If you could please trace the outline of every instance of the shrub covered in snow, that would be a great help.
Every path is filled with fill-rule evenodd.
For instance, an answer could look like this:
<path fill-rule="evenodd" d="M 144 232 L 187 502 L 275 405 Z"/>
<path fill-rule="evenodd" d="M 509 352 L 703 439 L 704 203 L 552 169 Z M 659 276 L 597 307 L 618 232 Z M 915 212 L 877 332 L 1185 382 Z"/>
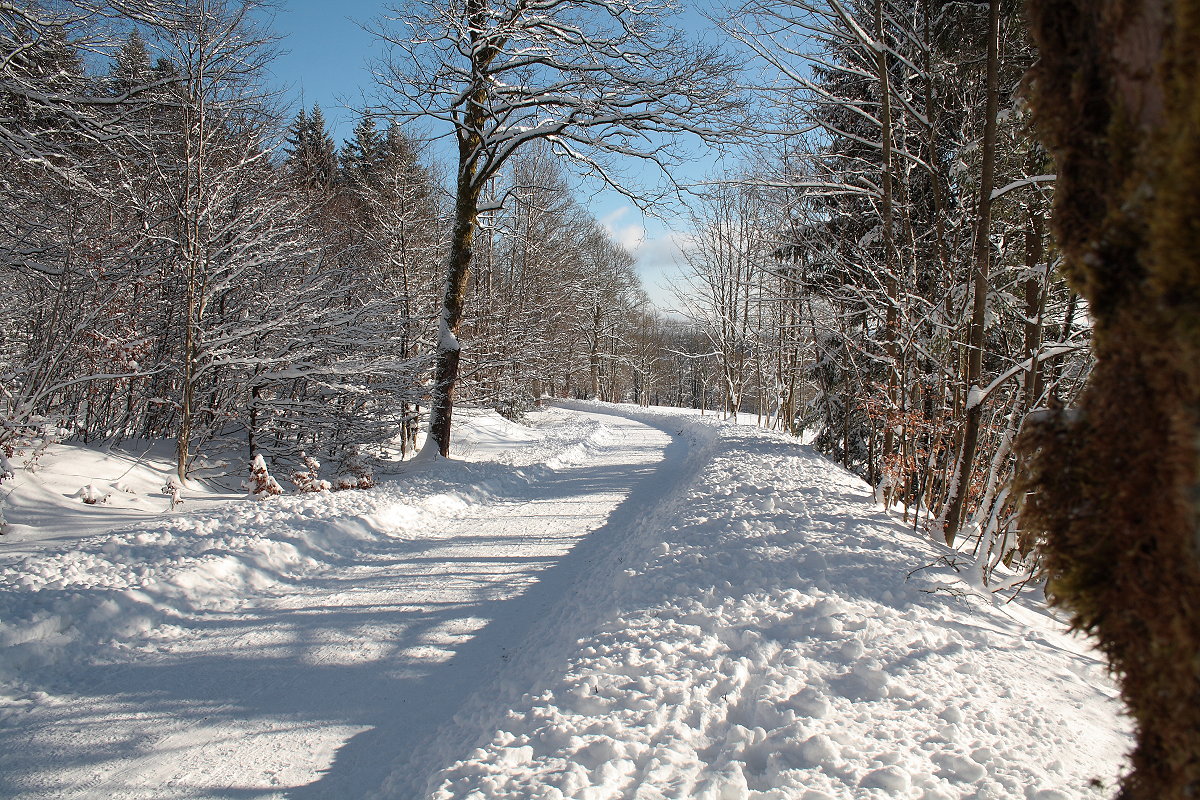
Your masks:
<path fill-rule="evenodd" d="M 183 487 L 176 476 L 172 476 L 167 481 L 162 488 L 163 493 L 169 498 L 170 504 L 168 510 L 173 511 L 183 504 L 183 500 L 181 495 Z"/>
<path fill-rule="evenodd" d="M 356 449 L 349 452 L 342 462 L 343 472 L 334 479 L 334 487 L 339 490 L 354 489 L 366 489 L 374 486 L 373 472 L 360 451 Z"/>
<path fill-rule="evenodd" d="M 312 493 L 330 490 L 332 486 L 330 482 L 319 478 L 320 461 L 301 450 L 300 457 L 305 469 L 293 471 L 290 478 L 299 493 Z"/>
<path fill-rule="evenodd" d="M 102 492 L 93 484 L 89 483 L 77 491 L 74 496 L 78 498 L 84 503 L 89 505 L 106 504 L 110 496 Z"/>
<path fill-rule="evenodd" d="M 4 482 L 12 479 L 15 475 L 15 469 L 6 456 L 3 448 L 0 448 L 0 492 L 4 492 L 2 486 Z M 0 535 L 5 534 L 8 524 L 4 514 L 4 506 L 5 494 L 0 494 Z"/>
<path fill-rule="evenodd" d="M 271 496 L 283 494 L 283 489 L 269 472 L 261 454 L 256 454 L 250 463 L 250 478 L 244 485 L 250 495 L 257 499 L 265 499 Z"/>

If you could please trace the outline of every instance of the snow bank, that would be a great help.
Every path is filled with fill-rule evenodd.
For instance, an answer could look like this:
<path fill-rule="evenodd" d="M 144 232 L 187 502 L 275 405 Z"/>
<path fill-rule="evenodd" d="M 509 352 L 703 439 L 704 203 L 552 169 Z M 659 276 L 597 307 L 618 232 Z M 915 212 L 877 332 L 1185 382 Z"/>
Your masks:
<path fill-rule="evenodd" d="M 160 440 L 144 450 L 107 449 L 73 444 L 52 444 L 38 457 L 35 470 L 17 469 L 13 481 L 5 483 L 0 492 L 10 524 L 8 534 L 0 538 L 0 546 L 7 550 L 31 550 L 21 546 L 53 541 L 64 542 L 161 516 L 170 510 L 171 500 L 164 488 L 175 472 L 172 444 Z M 194 480 L 183 493 L 184 510 L 195 511 L 246 496 L 244 492 L 227 490 Z"/>
<path fill-rule="evenodd" d="M 635 546 L 618 555 L 614 580 L 582 586 L 573 617 L 553 621 L 560 639 L 570 643 L 563 658 L 546 631 L 527 645 L 497 685 L 485 687 L 455 725 L 484 731 L 471 748 L 441 754 L 449 764 L 426 787 L 436 800 L 502 798 L 761 800 L 886 797 L 1055 799 L 1097 797 L 1096 785 L 1111 785 L 1130 741 L 1119 729 L 1117 703 L 1101 662 L 1042 612 L 1016 604 L 1000 607 L 936 591 L 954 579 L 930 569 L 905 577 L 942 553 L 879 512 L 865 483 L 783 436 L 676 415 L 671 424 L 711 457 L 664 518 L 648 519 Z M 621 407 L 611 411 L 662 424 L 667 413 Z M 399 774 L 382 797 L 404 797 Z"/>
<path fill-rule="evenodd" d="M 435 522 L 458 516 L 500 492 L 514 492 L 536 480 L 542 467 L 510 468 L 511 463 L 533 464 L 548 455 L 552 459 L 577 450 L 582 439 L 603 427 L 595 420 L 564 430 L 553 425 L 541 430 L 503 420 L 499 415 L 476 413 L 461 427 L 464 444 L 491 443 L 482 449 L 504 458 L 481 463 L 437 461 L 406 470 L 374 491 L 350 491 L 274 497 L 265 501 L 232 499 L 235 495 L 207 495 L 200 511 L 167 514 L 150 488 L 164 481 L 165 462 L 79 447 L 57 446 L 41 470 L 18 485 L 20 518 L 39 521 L 41 529 L 27 525 L 0 541 L 0 683 L 19 695 L 22 676 L 37 672 L 42 679 L 55 667 L 66 669 L 83 656 L 114 657 L 130 651 L 152 651 L 171 635 L 183 615 L 232 610 L 258 597 L 285 594 L 316 573 L 350 560 L 379 541 L 426 535 Z M 109 487 L 128 486 L 127 498 L 106 506 L 86 506 L 66 496 L 63 489 L 77 481 Z M 89 531 L 115 526 L 119 529 L 89 536 Z"/>

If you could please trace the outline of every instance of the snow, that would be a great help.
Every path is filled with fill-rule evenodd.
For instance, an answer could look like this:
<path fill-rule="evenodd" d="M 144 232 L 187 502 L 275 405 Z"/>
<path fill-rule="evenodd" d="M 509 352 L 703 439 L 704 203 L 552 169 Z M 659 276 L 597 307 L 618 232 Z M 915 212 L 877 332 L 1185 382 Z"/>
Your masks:
<path fill-rule="evenodd" d="M 528 426 L 484 414 L 470 415 L 454 448 L 460 459 L 427 461 L 371 490 L 285 496 L 146 518 L 74 540 L 28 535 L 15 546 L 0 544 L 0 796 L 18 798 L 518 798 L 760 800 L 775 798 L 1092 798 L 1122 770 L 1130 738 L 1104 666 L 1083 640 L 1067 636 L 1029 592 L 1002 606 L 977 597 L 935 560 L 950 552 L 907 530 L 872 502 L 870 487 L 787 437 L 692 414 L 574 402 L 532 415 Z"/>
<path fill-rule="evenodd" d="M 977 407 L 986 399 L 987 393 L 977 385 L 972 385 L 969 390 L 966 405 L 967 409 L 973 409 Z"/>
<path fill-rule="evenodd" d="M 163 488 L 173 483 L 176 487 L 174 451 L 171 444 L 162 442 L 147 448 L 117 449 L 56 444 L 48 446 L 39 458 L 35 470 L 15 469 L 15 479 L 0 486 L 5 515 L 11 524 L 7 535 L 0 539 L 0 552 L 13 552 L 15 546 L 52 540 L 66 543 L 85 535 L 96 534 L 158 516 L 170 510 L 171 498 Z M 207 508 L 246 496 L 244 491 L 223 488 L 200 481 L 189 481 L 190 487 L 177 489 L 186 511 Z M 93 496 L 98 502 L 91 504 L 82 501 L 85 496 Z M 19 459 L 16 466 L 25 466 Z"/>
<path fill-rule="evenodd" d="M 438 350 L 443 353 L 460 351 L 461 345 L 451 328 L 446 315 L 447 312 L 443 312 L 443 314 L 439 319 L 439 327 Z"/>

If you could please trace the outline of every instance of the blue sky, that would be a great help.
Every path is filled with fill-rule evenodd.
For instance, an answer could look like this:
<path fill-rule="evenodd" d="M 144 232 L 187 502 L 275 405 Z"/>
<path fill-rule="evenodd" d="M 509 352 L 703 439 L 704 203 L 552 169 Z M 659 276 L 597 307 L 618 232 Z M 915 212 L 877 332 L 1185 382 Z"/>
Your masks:
<path fill-rule="evenodd" d="M 369 96 L 373 88 L 367 63 L 382 53 L 378 41 L 361 28 L 386 9 L 379 0 L 284 0 L 278 4 L 272 27 L 283 38 L 279 46 L 283 52 L 271 67 L 278 85 L 286 90 L 294 112 L 319 103 L 330 125 L 337 143 L 349 136 L 356 117 L 349 108 L 362 105 L 364 96 Z M 686 226 L 680 218 L 664 220 L 644 216 L 616 192 L 581 186 L 580 199 L 585 199 L 593 215 L 609 228 L 615 238 L 635 253 L 644 284 L 656 304 L 666 309 L 674 304 L 665 283 L 676 270 L 680 244 L 686 240 Z M 698 13 L 688 11 L 685 18 L 688 27 L 699 29 L 708 24 Z M 688 179 L 705 178 L 699 166 Z"/>
<path fill-rule="evenodd" d="M 372 88 L 367 61 L 381 52 L 374 38 L 360 27 L 375 17 L 383 8 L 377 0 L 286 0 L 278 4 L 272 27 L 283 38 L 280 44 L 283 53 L 273 62 L 272 70 L 279 85 L 287 89 L 289 98 L 297 111 L 302 102 L 308 108 L 315 103 L 320 104 L 339 143 L 349 135 L 354 123 L 353 115 L 344 105 L 359 105 L 361 93 Z"/>

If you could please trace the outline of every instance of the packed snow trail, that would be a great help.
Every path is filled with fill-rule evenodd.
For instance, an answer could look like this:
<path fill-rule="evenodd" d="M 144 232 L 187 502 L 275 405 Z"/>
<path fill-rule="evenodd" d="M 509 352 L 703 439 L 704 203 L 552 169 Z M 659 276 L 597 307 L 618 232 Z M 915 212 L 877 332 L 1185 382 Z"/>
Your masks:
<path fill-rule="evenodd" d="M 570 425 L 550 430 L 558 436 L 529 442 L 515 460 L 552 456 L 547 467 L 442 470 L 416 489 L 417 506 L 404 501 L 409 485 L 393 484 L 378 490 L 250 503 L 125 534 L 80 541 L 76 549 L 33 557 L 7 571 L 7 582 L 37 586 L 40 608 L 21 607 L 22 596 L 7 596 L 0 618 L 43 617 L 24 643 L 8 640 L 3 660 L 24 678 L 24 696 L 12 697 L 0 733 L 0 796 L 30 798 L 314 797 L 355 798 L 378 786 L 405 754 L 418 750 L 470 692 L 502 668 L 512 648 L 547 612 L 567 602 L 575 584 L 668 495 L 688 462 L 686 445 L 651 426 L 618 417 L 571 414 Z M 65 642 L 35 636 L 57 626 Z M 415 781 L 422 765 L 409 765 Z"/>
<path fill-rule="evenodd" d="M 539 415 L 534 429 L 498 422 L 465 438 L 464 460 L 428 466 L 379 489 L 247 503 L 21 555 L 0 573 L 0 796 L 22 798 L 314 798 L 416 800 L 822 800 L 854 798 L 1081 800 L 1104 797 L 1130 743 L 1102 663 L 1081 640 L 1067 636 L 1030 594 L 1004 606 L 983 600 L 950 568 L 956 554 L 917 535 L 877 507 L 863 482 L 785 436 L 676 412 L 577 403 Z"/>
<path fill-rule="evenodd" d="M 565 626 L 577 633 L 567 658 L 546 659 L 533 649 L 520 654 L 521 693 L 499 692 L 488 686 L 458 725 L 482 733 L 424 788 L 434 800 L 818 800 L 898 797 L 925 800 L 1061 800 L 1105 797 L 1122 768 L 1129 741 L 1104 665 L 1084 642 L 1068 636 L 1030 596 L 996 607 L 973 595 L 952 569 L 956 554 L 915 534 L 879 510 L 864 482 L 786 436 L 695 418 L 680 425 L 690 439 L 716 435 L 702 470 L 690 481 L 666 523 L 649 528 L 609 589 L 613 612 Z M 425 797 L 425 792 L 409 793 L 402 773 L 379 797 Z M 622 411 L 651 421 L 656 412 Z"/>

